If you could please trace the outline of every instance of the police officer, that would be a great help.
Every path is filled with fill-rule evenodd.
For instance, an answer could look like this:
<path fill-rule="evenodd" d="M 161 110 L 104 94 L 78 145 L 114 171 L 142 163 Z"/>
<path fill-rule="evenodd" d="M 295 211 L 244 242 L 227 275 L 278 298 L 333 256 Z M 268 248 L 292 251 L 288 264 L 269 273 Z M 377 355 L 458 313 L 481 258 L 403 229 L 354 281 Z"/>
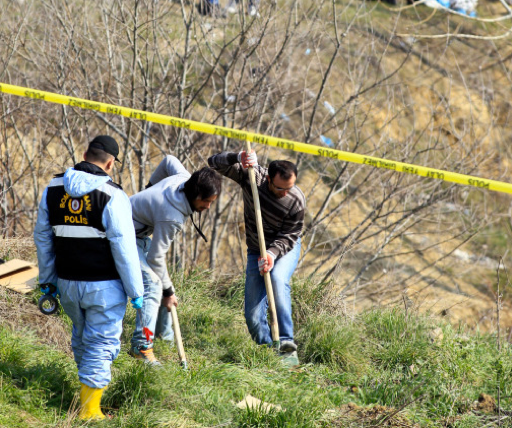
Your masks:
<path fill-rule="evenodd" d="M 111 136 L 98 136 L 90 142 L 83 161 L 61 174 L 54 177 L 44 192 L 40 203 L 34 235 L 40 272 L 39 279 L 43 293 L 51 283 L 60 291 L 62 307 L 73 322 L 72 347 L 81 385 L 80 397 L 81 403 L 79 418 L 84 419 L 105 419 L 100 407 L 101 395 L 111 379 L 110 365 L 119 353 L 123 319 L 128 296 L 135 308 L 141 308 L 144 292 L 131 214 L 131 203 L 119 185 L 113 183 L 109 175 L 112 171 L 119 152 L 118 144 Z"/>

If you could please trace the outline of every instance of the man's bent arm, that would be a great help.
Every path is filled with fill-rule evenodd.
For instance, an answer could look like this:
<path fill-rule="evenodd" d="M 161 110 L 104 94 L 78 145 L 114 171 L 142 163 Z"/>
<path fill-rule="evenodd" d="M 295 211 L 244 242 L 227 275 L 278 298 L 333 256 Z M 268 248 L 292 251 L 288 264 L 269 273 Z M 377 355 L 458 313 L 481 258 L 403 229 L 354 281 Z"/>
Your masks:
<path fill-rule="evenodd" d="M 242 184 L 245 180 L 244 171 L 242 166 L 238 160 L 238 153 L 227 152 L 223 152 L 212 156 L 208 159 L 209 166 L 217 171 L 221 174 L 233 180 L 239 184 Z"/>
<path fill-rule="evenodd" d="M 42 198 L 39 205 L 37 221 L 34 231 L 34 241 L 36 246 L 39 271 L 39 280 L 40 284 L 52 283 L 57 284 L 57 279 L 58 279 L 55 266 L 54 237 L 53 230 L 49 221 L 49 215 L 47 203 L 47 187 L 43 193 Z"/>
<path fill-rule="evenodd" d="M 175 290 L 169 275 L 167 267 L 167 253 L 174 238 L 181 229 L 178 223 L 168 221 L 170 222 L 159 222 L 154 226 L 152 241 L 148 254 L 147 259 L 148 264 L 154 272 L 160 279 L 164 290 L 171 290 L 173 294 Z"/>
<path fill-rule="evenodd" d="M 135 233 L 132 220 L 131 204 L 127 196 L 123 191 L 119 190 L 113 196 L 105 208 L 103 214 L 103 223 L 110 246 L 117 270 L 121 278 L 125 292 L 131 298 L 135 298 L 143 296 L 144 292 L 142 277 L 136 244 Z"/>
<path fill-rule="evenodd" d="M 151 176 L 149 180 L 148 186 L 156 184 L 162 180 L 168 177 L 178 175 L 182 175 L 187 178 L 190 177 L 190 174 L 185 168 L 179 160 L 175 157 L 171 155 L 167 155 L 160 163 L 155 170 Z"/>

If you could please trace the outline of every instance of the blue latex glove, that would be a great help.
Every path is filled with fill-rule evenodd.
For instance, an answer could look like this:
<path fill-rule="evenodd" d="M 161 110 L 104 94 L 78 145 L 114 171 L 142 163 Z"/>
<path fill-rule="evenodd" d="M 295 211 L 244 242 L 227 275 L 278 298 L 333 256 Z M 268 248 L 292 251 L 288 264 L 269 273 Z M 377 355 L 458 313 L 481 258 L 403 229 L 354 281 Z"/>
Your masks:
<path fill-rule="evenodd" d="M 143 297 L 141 296 L 142 297 L 132 298 L 131 300 L 131 304 L 134 309 L 141 309 L 143 305 Z"/>
<path fill-rule="evenodd" d="M 46 295 L 50 295 L 50 294 L 54 297 L 60 296 L 60 293 L 58 288 L 56 284 L 52 283 L 47 283 L 45 284 L 41 284 L 40 289 L 42 293 Z M 52 286 L 55 287 L 55 290 L 52 294 L 50 291 L 50 285 L 54 285 Z"/>

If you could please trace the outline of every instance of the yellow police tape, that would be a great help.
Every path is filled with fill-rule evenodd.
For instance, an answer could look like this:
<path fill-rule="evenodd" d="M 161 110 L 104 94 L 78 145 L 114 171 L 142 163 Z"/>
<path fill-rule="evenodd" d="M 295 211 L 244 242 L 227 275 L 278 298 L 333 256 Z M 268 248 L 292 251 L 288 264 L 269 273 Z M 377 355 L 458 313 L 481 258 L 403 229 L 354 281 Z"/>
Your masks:
<path fill-rule="evenodd" d="M 0 92 L 55 103 L 111 114 L 121 115 L 129 118 L 148 121 L 187 129 L 209 134 L 222 136 L 234 139 L 247 140 L 252 142 L 299 152 L 331 158 L 349 162 L 369 165 L 375 167 L 431 178 L 512 194 L 512 184 L 441 170 L 374 157 L 297 142 L 290 140 L 223 127 L 213 125 L 124 107 L 77 98 L 8 84 L 0 83 Z"/>

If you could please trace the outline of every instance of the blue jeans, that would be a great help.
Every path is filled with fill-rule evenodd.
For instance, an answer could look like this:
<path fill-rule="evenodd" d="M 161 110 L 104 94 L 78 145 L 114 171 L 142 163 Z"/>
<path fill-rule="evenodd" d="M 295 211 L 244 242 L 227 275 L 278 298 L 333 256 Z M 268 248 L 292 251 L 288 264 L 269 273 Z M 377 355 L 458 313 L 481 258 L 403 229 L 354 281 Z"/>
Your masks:
<path fill-rule="evenodd" d="M 259 253 L 248 251 L 245 290 L 245 316 L 247 325 L 252 338 L 257 344 L 272 344 L 271 332 L 267 319 L 268 302 L 263 275 L 259 273 L 258 262 Z M 301 245 L 300 238 L 291 251 L 275 261 L 275 265 L 270 273 L 274 294 L 280 338 L 280 341 L 293 341 L 293 327 L 291 301 L 291 293 L 290 281 L 299 259 Z"/>
<path fill-rule="evenodd" d="M 122 331 L 122 322 L 126 310 L 127 298 L 121 280 L 113 280 L 89 282 L 58 279 L 58 287 L 61 295 L 60 302 L 64 310 L 73 322 L 71 345 L 73 350 L 74 358 L 78 368 L 78 375 L 80 382 L 94 388 L 103 388 L 111 382 L 111 373 L 110 369 L 112 362 L 118 355 L 121 346 L 120 339 Z"/>
<path fill-rule="evenodd" d="M 140 320 L 139 311 L 137 311 L 135 330 L 131 342 L 133 347 L 144 346 L 148 348 L 152 348 L 152 343 L 148 342 L 143 332 L 143 327 L 146 327 L 155 334 L 150 338 L 158 337 L 173 344 L 174 338 L 174 333 L 172 327 L 172 319 L 171 315 L 164 306 L 161 306 L 163 288 L 160 280 L 147 263 L 147 256 L 152 240 L 148 237 L 143 239 L 137 238 L 137 247 L 142 274 L 144 287 L 144 294 L 143 305 L 141 311 L 143 320 Z"/>

